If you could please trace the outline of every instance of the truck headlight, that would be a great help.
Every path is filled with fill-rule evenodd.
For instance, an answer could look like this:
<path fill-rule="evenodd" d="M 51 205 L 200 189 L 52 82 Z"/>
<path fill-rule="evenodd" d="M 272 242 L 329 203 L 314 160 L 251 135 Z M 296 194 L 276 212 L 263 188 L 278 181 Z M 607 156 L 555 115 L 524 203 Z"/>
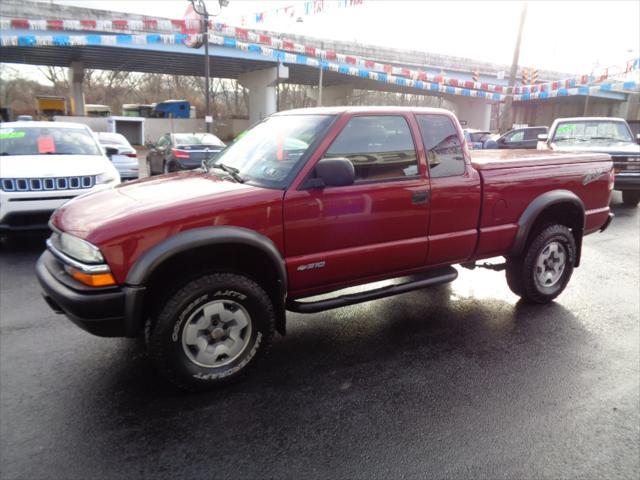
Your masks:
<path fill-rule="evenodd" d="M 104 263 L 104 258 L 100 251 L 97 247 L 86 241 L 72 235 L 65 233 L 61 233 L 59 239 L 59 246 L 63 253 L 82 262 L 93 264 L 99 264 Z"/>
<path fill-rule="evenodd" d="M 99 184 L 107 184 L 117 182 L 119 179 L 117 172 L 112 172 L 108 171 L 97 175 L 96 179 L 96 183 Z"/>

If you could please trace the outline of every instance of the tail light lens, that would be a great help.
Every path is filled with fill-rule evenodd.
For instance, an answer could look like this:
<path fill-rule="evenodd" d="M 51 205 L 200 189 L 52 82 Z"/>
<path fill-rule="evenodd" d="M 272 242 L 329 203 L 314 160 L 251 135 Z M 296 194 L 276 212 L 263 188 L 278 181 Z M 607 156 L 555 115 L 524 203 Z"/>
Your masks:
<path fill-rule="evenodd" d="M 190 154 L 188 152 L 174 148 L 173 147 L 172 152 L 175 158 L 180 159 L 186 159 L 190 158 Z"/>
<path fill-rule="evenodd" d="M 137 158 L 137 153 L 133 152 L 134 153 L 128 153 L 125 155 L 131 158 Z"/>

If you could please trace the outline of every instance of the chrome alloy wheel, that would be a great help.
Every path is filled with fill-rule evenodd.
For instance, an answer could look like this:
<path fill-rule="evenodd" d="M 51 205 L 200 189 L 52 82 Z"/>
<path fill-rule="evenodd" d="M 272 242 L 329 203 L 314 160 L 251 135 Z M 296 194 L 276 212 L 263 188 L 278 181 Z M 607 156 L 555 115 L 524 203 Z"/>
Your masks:
<path fill-rule="evenodd" d="M 240 304 L 232 300 L 216 300 L 200 306 L 187 320 L 182 333 L 182 347 L 189 360 L 200 366 L 208 368 L 220 367 L 230 363 L 239 357 L 250 343 L 252 328 L 249 314 Z"/>
<path fill-rule="evenodd" d="M 540 253 L 536 261 L 534 276 L 535 280 L 539 287 L 544 288 L 550 288 L 554 286 L 559 282 L 566 267 L 567 255 L 565 247 L 560 242 L 552 241 L 545 246 Z"/>

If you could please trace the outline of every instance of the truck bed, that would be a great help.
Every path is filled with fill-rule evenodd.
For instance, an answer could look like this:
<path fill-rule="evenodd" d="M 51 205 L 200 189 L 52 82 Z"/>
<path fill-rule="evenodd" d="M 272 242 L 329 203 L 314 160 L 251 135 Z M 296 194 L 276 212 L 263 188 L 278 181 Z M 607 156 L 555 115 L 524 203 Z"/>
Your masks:
<path fill-rule="evenodd" d="M 471 157 L 472 164 L 476 170 L 493 170 L 497 169 L 530 167 L 575 164 L 576 163 L 601 162 L 611 160 L 608 154 L 590 153 L 554 152 L 547 150 L 501 150 L 471 150 Z"/>
<path fill-rule="evenodd" d="M 608 204 L 611 191 L 608 187 L 612 162 L 608 154 L 600 154 L 542 151 L 532 150 L 488 150 L 472 152 L 472 165 L 480 174 L 482 185 L 482 205 L 479 226 L 479 239 L 475 256 L 484 257 L 502 254 L 509 249 L 519 228 L 518 222 L 527 207 L 540 195 L 546 191 L 557 190 L 569 191 L 575 194 L 583 204 L 585 212 L 584 233 L 593 232 L 602 226 L 607 219 L 609 211 Z"/>

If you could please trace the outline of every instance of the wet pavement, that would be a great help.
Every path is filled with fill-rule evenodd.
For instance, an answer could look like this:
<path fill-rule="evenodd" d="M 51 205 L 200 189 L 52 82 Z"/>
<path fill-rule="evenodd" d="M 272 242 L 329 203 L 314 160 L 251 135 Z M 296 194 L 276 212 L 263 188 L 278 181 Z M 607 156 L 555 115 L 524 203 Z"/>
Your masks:
<path fill-rule="evenodd" d="M 33 271 L 44 237 L 30 237 L 0 247 L 0 478 L 125 478 L 138 477 L 293 478 L 637 478 L 640 474 L 640 269 L 639 208 L 624 208 L 617 193 L 613 205 L 617 217 L 608 231 L 585 238 L 582 266 L 576 270 L 567 290 L 555 303 L 543 306 L 524 305 L 508 289 L 502 272 L 459 269 L 460 277 L 453 284 L 314 315 L 288 315 L 288 336 L 276 338 L 269 357 L 243 382 L 208 394 L 184 394 L 165 384 L 152 369 L 140 340 L 94 338 L 50 310 L 41 298 Z"/>

